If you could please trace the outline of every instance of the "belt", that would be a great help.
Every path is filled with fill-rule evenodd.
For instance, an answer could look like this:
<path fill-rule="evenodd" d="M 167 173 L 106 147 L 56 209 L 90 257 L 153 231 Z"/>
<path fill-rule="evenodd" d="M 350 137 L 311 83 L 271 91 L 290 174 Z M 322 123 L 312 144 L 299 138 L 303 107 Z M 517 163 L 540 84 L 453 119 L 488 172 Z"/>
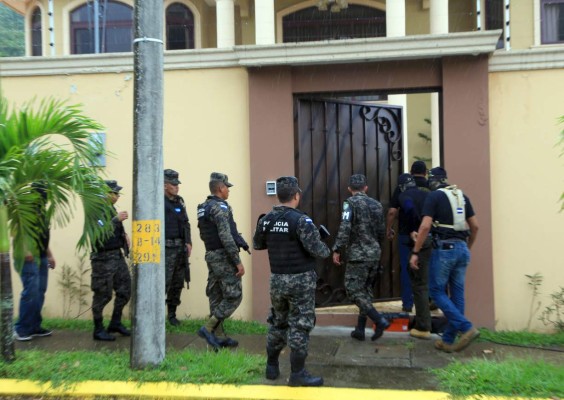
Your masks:
<path fill-rule="evenodd" d="M 181 238 L 176 238 L 174 239 L 165 239 L 165 246 L 171 247 L 176 246 L 183 246 L 184 244 L 184 240 Z"/>

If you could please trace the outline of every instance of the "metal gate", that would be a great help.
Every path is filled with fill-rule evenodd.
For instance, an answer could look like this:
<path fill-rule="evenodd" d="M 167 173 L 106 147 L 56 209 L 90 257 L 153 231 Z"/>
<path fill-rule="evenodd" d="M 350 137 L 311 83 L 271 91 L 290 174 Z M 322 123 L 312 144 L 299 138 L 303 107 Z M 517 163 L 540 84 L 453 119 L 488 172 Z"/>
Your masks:
<path fill-rule="evenodd" d="M 402 166 L 402 107 L 356 102 L 296 97 L 294 118 L 295 128 L 295 170 L 303 192 L 300 208 L 310 216 L 317 225 L 324 224 L 332 234 L 327 243 L 332 246 L 339 227 L 342 202 L 350 195 L 347 190 L 349 177 L 354 173 L 366 174 L 368 182 L 368 195 L 380 201 L 387 213 L 388 204 Z M 318 279 L 316 297 L 316 307 L 349 304 L 344 287 L 344 267 L 334 265 L 330 258 L 317 264 Z M 374 288 L 375 299 L 380 300 L 400 297 L 399 258 L 394 246 L 386 241 L 382 247 L 381 272 Z"/>

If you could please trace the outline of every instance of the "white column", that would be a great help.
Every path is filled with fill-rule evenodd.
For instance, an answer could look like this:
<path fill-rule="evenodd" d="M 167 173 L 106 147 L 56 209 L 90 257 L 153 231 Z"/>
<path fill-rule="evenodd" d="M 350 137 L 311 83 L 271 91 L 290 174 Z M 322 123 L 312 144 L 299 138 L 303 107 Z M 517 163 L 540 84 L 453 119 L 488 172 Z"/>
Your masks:
<path fill-rule="evenodd" d="M 430 0 L 430 34 L 448 34 L 449 30 L 448 0 Z M 438 93 L 431 93 L 431 120 L 432 124 L 431 128 L 432 138 L 432 167 L 439 166 L 441 161 L 440 154 L 440 127 L 439 98 Z"/>
<path fill-rule="evenodd" d="M 258 45 L 266 45 L 275 44 L 275 15 L 274 0 L 255 0 L 255 43 Z"/>
<path fill-rule="evenodd" d="M 401 37 L 405 36 L 406 17 L 405 12 L 405 1 L 403 0 L 386 1 L 386 33 L 387 37 Z M 403 160 L 403 165 L 404 171 L 409 171 L 410 166 L 410 162 L 408 154 L 408 136 L 407 113 L 407 96 L 404 94 L 388 95 L 388 104 L 402 106 L 403 108 L 402 118 L 403 134 L 402 148 Z"/>
<path fill-rule="evenodd" d="M 430 34 L 447 34 L 449 30 L 448 0 L 430 0 Z"/>
<path fill-rule="evenodd" d="M 216 0 L 216 13 L 217 35 L 217 48 L 223 48 L 235 46 L 234 5 L 234 0 Z"/>
<path fill-rule="evenodd" d="M 406 32 L 405 25 L 406 27 L 405 0 L 392 0 L 386 2 L 386 37 L 400 37 L 405 36 Z"/>

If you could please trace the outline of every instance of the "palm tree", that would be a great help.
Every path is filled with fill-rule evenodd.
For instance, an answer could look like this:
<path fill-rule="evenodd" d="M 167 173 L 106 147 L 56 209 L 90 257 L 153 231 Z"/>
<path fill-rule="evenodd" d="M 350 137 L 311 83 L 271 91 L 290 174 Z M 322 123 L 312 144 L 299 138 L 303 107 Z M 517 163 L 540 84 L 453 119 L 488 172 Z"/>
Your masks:
<path fill-rule="evenodd" d="M 82 234 L 77 243 L 78 248 L 85 248 L 104 239 L 108 232 L 100 227 L 111 227 L 110 216 L 107 204 L 107 187 L 94 166 L 96 159 L 102 152 L 101 146 L 91 139 L 91 133 L 102 129 L 101 125 L 82 114 L 80 106 L 70 106 L 61 101 L 50 99 L 42 101 L 36 108 L 32 101 L 18 109 L 10 110 L 4 97 L 0 96 L 0 345 L 3 359 L 8 362 L 15 360 L 13 336 L 13 300 L 10 269 L 10 238 L 12 243 L 15 269 L 21 270 L 25 253 L 30 250 L 36 258 L 40 254 L 36 244 L 42 222 L 37 210 L 44 205 L 47 219 L 57 226 L 64 226 L 72 219 L 76 203 L 80 203 L 85 215 Z M 41 195 L 31 186 L 39 181 L 46 190 L 48 203 L 42 205 Z M 97 220 L 102 220 L 103 224 L 98 224 Z"/>

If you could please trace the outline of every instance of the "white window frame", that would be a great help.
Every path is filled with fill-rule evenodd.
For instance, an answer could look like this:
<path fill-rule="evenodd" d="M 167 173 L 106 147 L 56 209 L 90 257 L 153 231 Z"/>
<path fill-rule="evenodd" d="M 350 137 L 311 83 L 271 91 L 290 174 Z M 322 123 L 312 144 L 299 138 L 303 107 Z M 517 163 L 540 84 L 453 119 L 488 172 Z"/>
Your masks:
<path fill-rule="evenodd" d="M 534 31 L 534 46 L 563 46 L 564 43 L 552 43 L 542 44 L 542 36 L 541 32 L 542 28 L 541 15 L 542 15 L 541 4 L 541 0 L 533 0 L 533 4 L 534 10 L 533 8 Z"/>

